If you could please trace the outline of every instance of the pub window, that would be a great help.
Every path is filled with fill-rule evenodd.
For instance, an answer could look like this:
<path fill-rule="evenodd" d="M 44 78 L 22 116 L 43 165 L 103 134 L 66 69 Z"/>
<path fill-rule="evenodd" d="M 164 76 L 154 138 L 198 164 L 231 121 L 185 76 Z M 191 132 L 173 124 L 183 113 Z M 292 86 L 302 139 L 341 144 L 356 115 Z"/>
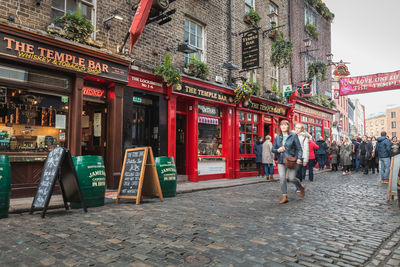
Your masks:
<path fill-rule="evenodd" d="M 254 7 L 255 1 L 253 0 L 245 0 L 245 12 L 246 14 L 250 12 L 251 9 L 255 9 L 255 5 Z"/>
<path fill-rule="evenodd" d="M 67 142 L 68 108 L 68 97 L 60 95 L 44 93 L 33 90 L 23 90 L 17 87 L 10 87 L 2 86 L 0 89 L 0 150 L 4 152 L 21 152 L 25 153 L 30 152 L 49 152 L 57 146 L 65 147 Z"/>
<path fill-rule="evenodd" d="M 240 118 L 246 118 L 246 120 L 240 120 L 239 133 L 239 154 L 249 155 L 253 155 L 253 146 L 257 139 L 258 135 L 258 120 L 259 118 L 257 114 L 247 113 L 241 112 L 241 114 Z"/>
<path fill-rule="evenodd" d="M 211 117 L 205 116 L 198 116 L 198 155 L 215 156 L 222 156 L 222 120 L 218 118 Z"/>
<path fill-rule="evenodd" d="M 54 22 L 55 18 L 62 16 L 68 13 L 73 13 L 79 8 L 80 8 L 82 16 L 90 21 L 95 28 L 96 26 L 95 1 L 97 0 L 52 0 L 51 7 L 51 21 Z M 93 35 L 96 31 L 94 28 Z"/>
<path fill-rule="evenodd" d="M 196 48 L 198 50 L 194 53 L 185 53 L 184 56 L 184 63 L 186 67 L 193 56 L 195 58 L 200 60 L 204 60 L 203 56 L 204 54 L 204 27 L 198 23 L 188 19 L 184 19 L 184 41 L 190 45 Z"/>

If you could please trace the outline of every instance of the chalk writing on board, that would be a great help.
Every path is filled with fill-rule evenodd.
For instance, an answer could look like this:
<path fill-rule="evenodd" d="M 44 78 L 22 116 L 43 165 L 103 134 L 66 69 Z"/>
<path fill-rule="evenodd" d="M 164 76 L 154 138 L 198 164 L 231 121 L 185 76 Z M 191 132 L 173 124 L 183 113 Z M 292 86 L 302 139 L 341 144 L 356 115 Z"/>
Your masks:
<path fill-rule="evenodd" d="M 120 195 L 131 196 L 137 195 L 139 184 L 144 154 L 144 150 L 137 151 L 128 151 L 126 156 L 125 167 L 123 174 L 123 180 L 121 184 L 121 188 Z"/>

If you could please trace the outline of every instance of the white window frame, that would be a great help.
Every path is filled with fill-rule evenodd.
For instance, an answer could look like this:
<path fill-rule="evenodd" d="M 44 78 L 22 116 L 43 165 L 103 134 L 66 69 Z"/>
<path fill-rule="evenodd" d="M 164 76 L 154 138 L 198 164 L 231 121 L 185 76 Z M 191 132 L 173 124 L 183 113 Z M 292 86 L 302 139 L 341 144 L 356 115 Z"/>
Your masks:
<path fill-rule="evenodd" d="M 82 3 L 92 8 L 92 17 L 90 21 L 92 23 L 93 27 L 93 32 L 91 36 L 94 40 L 96 37 L 96 18 L 97 20 L 96 14 L 96 10 L 97 0 L 92 0 L 92 3 L 88 1 L 82 0 L 73 0 L 76 1 L 77 8 L 78 7 L 82 9 Z M 51 6 L 51 12 L 53 10 L 64 13 L 64 16 L 67 12 L 67 0 L 64 0 L 64 9 L 60 9 L 52 6 L 52 3 Z"/>
<path fill-rule="evenodd" d="M 188 54 L 189 53 L 184 53 L 184 57 L 185 67 L 190 60 L 193 54 L 197 58 L 204 62 L 206 62 L 205 57 L 205 46 L 206 42 L 205 33 L 205 26 L 191 19 L 185 17 L 184 22 L 184 41 L 198 50 L 197 52 Z M 195 40 L 194 45 L 191 41 L 191 35 L 190 30 L 191 24 L 195 24 L 195 30 L 194 37 L 195 35 Z M 200 47 L 198 44 L 198 38 L 200 37 L 202 41 L 202 43 Z M 187 22 L 188 24 L 188 31 L 186 31 L 185 26 Z M 201 33 L 201 37 L 198 33 L 200 27 L 202 31 Z M 187 39 L 186 41 L 185 37 L 187 33 Z M 198 56 L 195 55 L 197 54 Z"/>
<path fill-rule="evenodd" d="M 305 6 L 305 18 L 304 25 L 307 25 L 307 22 L 316 26 L 317 26 L 317 15 L 310 7 L 306 6 Z"/>
<path fill-rule="evenodd" d="M 246 14 L 251 10 L 249 9 L 254 9 L 255 11 L 255 0 L 246 0 L 244 1 L 245 3 L 245 14 Z M 250 2 L 252 3 L 249 3 Z"/>
<path fill-rule="evenodd" d="M 277 5 L 271 2 L 269 4 L 269 14 L 275 13 L 278 17 L 279 15 L 279 9 Z M 273 17 L 269 17 L 270 28 L 272 28 L 272 23 L 271 23 L 273 19 L 271 18 Z M 276 22 L 276 26 L 278 26 L 278 19 Z"/>

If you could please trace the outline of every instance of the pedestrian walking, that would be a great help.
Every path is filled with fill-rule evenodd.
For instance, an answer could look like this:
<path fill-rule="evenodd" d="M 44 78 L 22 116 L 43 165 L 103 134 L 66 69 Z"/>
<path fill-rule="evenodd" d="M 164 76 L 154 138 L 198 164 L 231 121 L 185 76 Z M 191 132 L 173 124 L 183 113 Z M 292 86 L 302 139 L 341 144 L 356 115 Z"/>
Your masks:
<path fill-rule="evenodd" d="M 254 146 L 253 151 L 256 156 L 255 160 L 257 167 L 258 173 L 258 177 L 262 177 L 262 168 L 261 170 L 262 164 L 262 156 L 263 138 L 260 136 L 259 136 Z"/>
<path fill-rule="evenodd" d="M 352 170 L 357 172 L 359 169 L 360 164 L 359 157 L 359 147 L 361 140 L 358 136 L 357 138 L 356 138 L 351 141 L 353 145 L 352 148 L 352 155 L 351 153 L 352 161 L 352 166 L 351 168 Z"/>
<path fill-rule="evenodd" d="M 338 171 L 338 155 L 339 151 L 336 141 L 333 141 L 330 147 L 329 146 L 328 152 L 330 160 L 332 167 L 332 171 Z"/>
<path fill-rule="evenodd" d="M 264 173 L 266 180 L 273 180 L 273 176 L 274 158 L 274 154 L 272 153 L 272 149 L 271 136 L 267 135 L 263 144 L 262 149 L 262 162 L 264 170 Z"/>
<path fill-rule="evenodd" d="M 309 145 L 309 160 L 308 164 L 309 174 L 309 181 L 311 181 L 312 182 L 314 178 L 313 171 L 316 163 L 315 150 L 317 150 L 319 147 L 314 141 L 312 136 L 310 134 Z M 304 176 L 303 174 L 304 178 L 306 173 L 306 168 L 304 168 Z"/>
<path fill-rule="evenodd" d="M 382 130 L 381 135 L 381 136 L 377 138 L 377 148 L 379 159 L 381 166 L 380 172 L 381 176 L 381 182 L 384 183 L 388 183 L 390 167 L 390 163 L 391 147 L 392 144 L 386 136 L 386 132 Z"/>
<path fill-rule="evenodd" d="M 319 170 L 323 170 L 325 165 L 326 159 L 326 152 L 328 148 L 328 146 L 327 144 L 322 137 L 321 135 L 318 139 L 317 143 L 316 143 L 319 147 L 316 153 L 317 161 L 318 159 Z"/>
<path fill-rule="evenodd" d="M 304 198 L 305 194 L 305 187 L 301 184 L 299 179 L 295 177 L 296 173 L 295 164 L 300 164 L 303 153 L 300 142 L 298 136 L 294 132 L 290 132 L 290 126 L 289 121 L 283 119 L 280 123 L 280 134 L 275 138 L 272 151 L 278 155 L 278 170 L 280 178 L 280 182 L 282 194 L 282 198 L 279 204 L 283 204 L 288 202 L 287 195 L 287 185 L 286 174 L 288 174 L 288 180 L 296 185 L 296 187 L 300 188 L 300 197 Z"/>
<path fill-rule="evenodd" d="M 400 144 L 397 137 L 395 136 L 393 136 L 391 140 L 391 157 L 393 157 L 399 154 L 400 154 Z"/>
<path fill-rule="evenodd" d="M 369 167 L 373 175 L 374 173 L 375 175 L 375 170 L 376 168 L 378 174 L 379 172 L 379 159 L 377 151 L 377 143 L 376 138 L 377 137 L 373 136 L 370 138 L 373 149 L 371 154 L 371 158 L 369 162 Z"/>
<path fill-rule="evenodd" d="M 306 132 L 305 131 L 304 125 L 298 122 L 295 126 L 295 131 L 298 136 L 302 149 L 303 152 L 301 160 L 302 160 L 302 163 L 297 165 L 296 176 L 296 177 L 300 179 L 301 183 L 305 178 L 305 170 L 303 173 L 303 168 L 305 168 L 306 170 L 309 160 L 309 139 L 310 135 Z M 300 188 L 298 188 L 298 191 L 300 191 Z"/>
<path fill-rule="evenodd" d="M 373 147 L 372 143 L 369 140 L 368 142 L 367 136 L 364 135 L 360 144 L 360 163 L 362 167 L 362 170 L 364 174 L 368 174 L 369 164 L 371 157 L 372 157 Z"/>
<path fill-rule="evenodd" d="M 352 164 L 352 160 L 351 156 L 353 148 L 353 145 L 349 138 L 347 136 L 345 137 L 340 149 L 340 157 L 342 162 L 343 168 L 343 175 L 349 175 L 350 173 L 350 169 Z"/>

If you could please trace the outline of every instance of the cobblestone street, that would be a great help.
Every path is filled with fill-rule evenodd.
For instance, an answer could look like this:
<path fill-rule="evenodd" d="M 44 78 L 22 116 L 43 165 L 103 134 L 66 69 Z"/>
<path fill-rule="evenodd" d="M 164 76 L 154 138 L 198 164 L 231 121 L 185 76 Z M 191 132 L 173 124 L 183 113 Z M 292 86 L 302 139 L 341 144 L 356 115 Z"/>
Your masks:
<path fill-rule="evenodd" d="M 41 219 L 39 213 L 14 215 L 0 221 L 0 266 L 73 265 L 88 266 L 142 266 L 146 264 L 153 266 L 183 265 L 254 266 L 400 266 L 400 211 L 396 203 L 386 204 L 387 185 L 380 184 L 378 176 L 356 174 L 348 176 L 327 172 L 317 175 L 315 183 L 306 182 L 306 197 L 300 200 L 293 185 L 289 185 L 289 204 L 279 206 L 280 194 L 279 183 L 263 183 L 183 194 L 167 199 L 162 203 L 155 199 L 138 206 L 131 203 L 113 204 L 91 209 L 85 215 L 82 210 L 64 211 L 50 211 L 45 219 Z"/>

